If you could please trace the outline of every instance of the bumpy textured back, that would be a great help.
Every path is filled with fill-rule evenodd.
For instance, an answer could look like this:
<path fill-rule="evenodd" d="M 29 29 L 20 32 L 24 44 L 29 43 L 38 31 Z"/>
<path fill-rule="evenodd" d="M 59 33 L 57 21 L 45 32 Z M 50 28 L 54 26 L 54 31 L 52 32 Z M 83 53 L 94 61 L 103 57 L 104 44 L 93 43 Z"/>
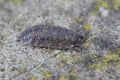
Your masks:
<path fill-rule="evenodd" d="M 77 32 L 69 30 L 68 29 L 57 26 L 40 25 L 39 25 L 35 26 L 33 26 L 25 30 L 17 37 L 17 41 L 19 41 L 23 43 L 24 44 L 28 45 L 41 47 L 46 48 L 51 48 L 62 49 L 66 50 L 65 49 L 77 48 L 81 48 L 80 47 L 83 41 L 83 36 L 82 36 Z"/>

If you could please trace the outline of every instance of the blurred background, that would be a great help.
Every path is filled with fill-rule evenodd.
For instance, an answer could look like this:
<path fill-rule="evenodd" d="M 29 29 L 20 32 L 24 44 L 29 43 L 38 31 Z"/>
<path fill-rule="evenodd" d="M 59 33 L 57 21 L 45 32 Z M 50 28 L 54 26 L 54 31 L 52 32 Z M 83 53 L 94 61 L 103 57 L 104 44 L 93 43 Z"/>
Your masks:
<path fill-rule="evenodd" d="M 120 0 L 0 0 L 0 80 L 120 80 Z M 16 43 L 16 36 L 18 36 L 22 31 L 31 26 L 37 25 L 39 24 L 43 24 L 59 26 L 78 32 L 86 38 L 85 42 L 83 43 L 83 47 L 81 52 L 73 51 L 66 51 L 54 49 L 38 48 L 34 48 L 29 46 L 25 46 L 20 43 Z"/>

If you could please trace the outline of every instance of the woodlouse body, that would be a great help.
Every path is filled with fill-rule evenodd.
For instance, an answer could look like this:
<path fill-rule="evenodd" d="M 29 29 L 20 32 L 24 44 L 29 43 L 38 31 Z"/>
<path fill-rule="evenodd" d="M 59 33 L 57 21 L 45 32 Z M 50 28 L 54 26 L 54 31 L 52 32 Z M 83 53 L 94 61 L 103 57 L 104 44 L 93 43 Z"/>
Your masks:
<path fill-rule="evenodd" d="M 40 25 L 39 25 L 35 26 L 29 28 L 25 30 L 17 37 L 17 41 L 19 41 L 23 43 L 28 45 L 41 47 L 46 48 L 51 48 L 62 49 L 66 50 L 67 49 L 80 48 L 81 45 L 83 40 L 83 35 L 82 37 L 79 33 L 69 30 L 68 29 L 57 26 Z"/>

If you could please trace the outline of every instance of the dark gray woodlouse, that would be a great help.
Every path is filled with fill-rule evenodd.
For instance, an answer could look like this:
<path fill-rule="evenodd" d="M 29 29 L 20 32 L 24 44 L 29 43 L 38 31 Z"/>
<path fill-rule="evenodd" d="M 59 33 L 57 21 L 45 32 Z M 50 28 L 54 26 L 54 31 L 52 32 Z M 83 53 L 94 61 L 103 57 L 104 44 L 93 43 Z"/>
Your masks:
<path fill-rule="evenodd" d="M 24 44 L 33 46 L 37 47 L 50 48 L 60 49 L 64 50 L 71 49 L 80 49 L 81 46 L 83 42 L 83 36 L 82 36 L 77 32 L 69 30 L 65 28 L 59 27 L 61 26 L 57 26 L 41 25 L 35 25 L 37 26 L 33 26 L 25 30 L 18 36 L 17 37 L 17 41 L 22 42 Z"/>

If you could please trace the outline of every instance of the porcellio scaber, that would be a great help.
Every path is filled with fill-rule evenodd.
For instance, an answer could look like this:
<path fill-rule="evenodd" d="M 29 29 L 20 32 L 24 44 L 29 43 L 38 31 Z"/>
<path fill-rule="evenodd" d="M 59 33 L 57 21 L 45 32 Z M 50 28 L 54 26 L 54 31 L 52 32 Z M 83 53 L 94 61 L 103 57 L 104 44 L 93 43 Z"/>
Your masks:
<path fill-rule="evenodd" d="M 69 49 L 79 49 L 81 46 L 83 41 L 83 37 L 84 36 L 80 35 L 80 33 L 70 30 L 69 30 L 65 28 L 63 28 L 59 26 L 55 26 L 43 25 L 36 25 L 24 30 L 18 37 L 17 35 L 17 41 L 20 42 L 21 42 L 26 45 L 30 45 L 36 47 L 51 48 L 66 50 Z"/>

